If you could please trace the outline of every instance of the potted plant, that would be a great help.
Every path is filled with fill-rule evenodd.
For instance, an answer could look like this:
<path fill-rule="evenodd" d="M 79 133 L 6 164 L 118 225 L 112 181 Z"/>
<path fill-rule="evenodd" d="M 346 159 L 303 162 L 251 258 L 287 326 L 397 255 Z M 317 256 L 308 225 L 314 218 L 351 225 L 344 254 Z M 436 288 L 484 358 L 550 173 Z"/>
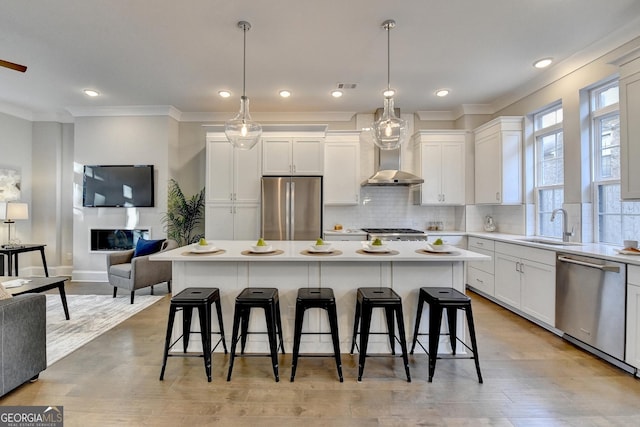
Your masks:
<path fill-rule="evenodd" d="M 205 235 L 199 226 L 202 222 L 204 214 L 205 200 L 205 188 L 189 198 L 185 197 L 178 183 L 175 179 L 169 179 L 168 202 L 167 211 L 162 220 L 165 225 L 165 229 L 168 238 L 174 240 L 181 246 L 197 242 Z"/>

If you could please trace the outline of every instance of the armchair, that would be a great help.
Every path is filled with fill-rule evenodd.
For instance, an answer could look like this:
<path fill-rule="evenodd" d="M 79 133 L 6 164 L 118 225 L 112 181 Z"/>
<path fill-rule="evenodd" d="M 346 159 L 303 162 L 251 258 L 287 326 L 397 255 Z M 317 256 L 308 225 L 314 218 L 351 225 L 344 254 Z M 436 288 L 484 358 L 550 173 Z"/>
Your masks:
<path fill-rule="evenodd" d="M 166 282 L 168 287 L 169 292 L 171 292 L 172 269 L 171 262 L 167 261 L 150 261 L 148 255 L 133 257 L 135 251 L 133 249 L 112 253 L 107 255 L 107 271 L 109 283 L 114 286 L 113 297 L 116 298 L 118 288 L 126 289 L 130 291 L 132 305 L 134 301 L 135 290 L 147 287 L 151 287 L 151 294 L 153 294 L 153 286 L 160 283 Z M 165 240 L 162 245 L 160 251 L 170 250 L 178 247 L 177 241 L 169 240 Z"/>

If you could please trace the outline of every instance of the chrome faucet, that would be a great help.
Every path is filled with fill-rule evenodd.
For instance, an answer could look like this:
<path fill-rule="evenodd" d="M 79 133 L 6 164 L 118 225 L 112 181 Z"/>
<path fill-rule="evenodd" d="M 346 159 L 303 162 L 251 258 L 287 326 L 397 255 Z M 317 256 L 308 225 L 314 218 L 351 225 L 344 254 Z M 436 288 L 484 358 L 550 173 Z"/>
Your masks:
<path fill-rule="evenodd" d="M 562 207 L 557 209 L 553 210 L 550 220 L 552 223 L 555 219 L 556 215 L 558 212 L 562 213 L 563 217 L 563 234 L 562 238 L 563 242 L 569 242 L 570 238 L 574 235 L 574 230 L 573 226 L 571 231 L 568 231 L 568 218 L 566 210 L 565 211 Z"/>

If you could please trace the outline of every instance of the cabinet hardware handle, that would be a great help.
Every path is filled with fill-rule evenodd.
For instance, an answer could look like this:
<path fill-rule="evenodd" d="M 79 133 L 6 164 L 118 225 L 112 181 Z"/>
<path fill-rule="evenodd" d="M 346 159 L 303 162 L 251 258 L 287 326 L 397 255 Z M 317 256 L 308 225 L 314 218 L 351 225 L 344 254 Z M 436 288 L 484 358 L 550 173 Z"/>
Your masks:
<path fill-rule="evenodd" d="M 524 270 L 524 263 L 520 263 L 520 271 L 523 275 L 525 273 Z"/>
<path fill-rule="evenodd" d="M 520 265 L 520 262 L 516 262 L 515 266 L 515 270 L 519 272 L 521 272 L 520 267 L 521 263 Z"/>
<path fill-rule="evenodd" d="M 476 281 L 480 283 L 484 283 L 483 280 L 481 280 L 477 278 L 476 277 Z"/>
<path fill-rule="evenodd" d="M 230 214 L 233 214 L 233 207 L 230 207 Z"/>
<path fill-rule="evenodd" d="M 444 194 L 442 194 L 442 202 L 445 202 L 446 198 L 446 195 Z"/>
<path fill-rule="evenodd" d="M 499 201 L 500 199 L 500 192 L 496 192 L 496 200 Z"/>
<path fill-rule="evenodd" d="M 229 200 L 233 200 L 233 193 L 229 193 Z"/>

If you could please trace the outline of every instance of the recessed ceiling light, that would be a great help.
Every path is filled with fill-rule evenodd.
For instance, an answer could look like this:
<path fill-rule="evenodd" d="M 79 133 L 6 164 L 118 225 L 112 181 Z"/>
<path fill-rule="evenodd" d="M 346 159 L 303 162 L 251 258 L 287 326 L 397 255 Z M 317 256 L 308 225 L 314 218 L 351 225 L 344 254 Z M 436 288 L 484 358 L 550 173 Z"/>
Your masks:
<path fill-rule="evenodd" d="M 543 59 L 538 60 L 532 65 L 536 68 L 538 68 L 540 69 L 548 67 L 552 62 L 552 58 L 545 58 Z"/>
<path fill-rule="evenodd" d="M 226 90 L 220 90 L 218 93 L 220 97 L 225 98 L 229 98 L 231 96 L 231 92 Z"/>
<path fill-rule="evenodd" d="M 331 93 L 332 97 L 337 98 L 339 98 L 343 96 L 343 92 L 340 90 L 333 90 Z"/>
<path fill-rule="evenodd" d="M 291 96 L 291 92 L 287 90 L 281 90 L 279 93 L 280 96 L 284 98 L 287 98 Z"/>
<path fill-rule="evenodd" d="M 436 96 L 441 97 L 445 97 L 451 92 L 447 89 L 440 89 L 435 92 L 435 94 Z"/>
<path fill-rule="evenodd" d="M 383 91 L 383 96 L 388 98 L 389 97 L 393 97 L 395 94 L 395 90 L 394 90 L 390 88 Z"/>
<path fill-rule="evenodd" d="M 87 96 L 91 97 L 95 97 L 99 96 L 99 92 L 96 91 L 91 89 L 86 89 L 83 91 Z"/>

